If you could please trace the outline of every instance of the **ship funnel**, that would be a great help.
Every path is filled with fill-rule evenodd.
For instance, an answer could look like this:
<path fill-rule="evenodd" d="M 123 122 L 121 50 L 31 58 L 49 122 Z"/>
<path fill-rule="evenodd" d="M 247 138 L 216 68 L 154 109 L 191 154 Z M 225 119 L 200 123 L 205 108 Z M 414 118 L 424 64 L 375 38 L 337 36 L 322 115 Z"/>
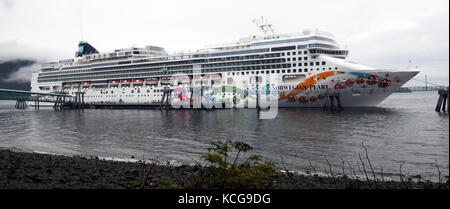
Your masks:
<path fill-rule="evenodd" d="M 86 42 L 82 41 L 80 41 L 78 45 L 78 51 L 76 53 L 76 57 L 80 57 L 84 55 L 91 54 L 99 53 L 93 46 Z"/>

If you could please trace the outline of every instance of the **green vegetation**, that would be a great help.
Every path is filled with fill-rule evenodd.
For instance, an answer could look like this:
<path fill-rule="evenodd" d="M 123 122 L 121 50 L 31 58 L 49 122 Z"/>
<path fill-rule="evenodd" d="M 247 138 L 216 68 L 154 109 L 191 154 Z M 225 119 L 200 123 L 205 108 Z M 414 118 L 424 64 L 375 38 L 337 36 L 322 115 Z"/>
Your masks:
<path fill-rule="evenodd" d="M 221 141 L 211 142 L 211 147 L 208 148 L 208 153 L 200 157 L 209 164 L 203 167 L 198 171 L 191 174 L 194 180 L 193 184 L 189 188 L 197 189 L 201 188 L 206 189 L 262 189 L 281 188 L 274 180 L 275 177 L 279 175 L 275 166 L 277 164 L 271 161 L 262 162 L 260 155 L 252 155 L 244 159 L 242 163 L 238 163 L 243 160 L 239 159 L 241 153 L 249 151 L 253 149 L 251 146 L 243 142 L 239 142 L 226 141 L 225 143 Z M 230 157 L 230 153 L 234 150 L 238 152 L 234 157 Z"/>

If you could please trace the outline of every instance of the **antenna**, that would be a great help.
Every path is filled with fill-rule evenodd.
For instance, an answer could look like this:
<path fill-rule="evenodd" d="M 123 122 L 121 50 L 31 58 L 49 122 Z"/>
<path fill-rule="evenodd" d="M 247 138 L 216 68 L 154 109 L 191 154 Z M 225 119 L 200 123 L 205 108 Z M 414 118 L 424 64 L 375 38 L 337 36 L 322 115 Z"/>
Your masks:
<path fill-rule="evenodd" d="M 265 19 L 262 15 L 261 18 L 254 18 L 252 22 L 256 24 L 256 25 L 260 30 L 262 32 L 267 36 L 265 37 L 272 38 L 276 36 L 274 29 L 272 28 L 272 24 L 268 23 L 267 19 Z"/>

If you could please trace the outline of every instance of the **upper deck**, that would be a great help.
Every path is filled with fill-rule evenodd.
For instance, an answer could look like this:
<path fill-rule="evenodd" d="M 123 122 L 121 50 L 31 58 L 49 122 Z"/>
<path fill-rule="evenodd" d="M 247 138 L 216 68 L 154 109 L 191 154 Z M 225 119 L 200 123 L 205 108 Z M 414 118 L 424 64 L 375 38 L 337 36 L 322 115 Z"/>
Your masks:
<path fill-rule="evenodd" d="M 70 59 L 61 60 L 58 62 L 51 62 L 42 64 L 41 73 L 63 70 L 82 69 L 94 67 L 109 66 L 123 64 L 150 62 L 159 62 L 163 61 L 167 62 L 190 59 L 249 54 L 263 52 L 271 52 L 298 49 L 309 49 L 311 54 L 325 54 L 340 58 L 344 58 L 348 55 L 348 50 L 342 49 L 331 34 L 320 31 L 306 31 L 301 34 L 281 35 L 273 37 L 259 37 L 255 36 L 243 38 L 238 41 L 230 43 L 216 45 L 194 51 L 180 52 L 169 54 L 162 47 L 152 46 L 147 46 L 143 48 L 134 47 L 119 49 L 106 53 L 94 53 L 84 55 Z"/>
<path fill-rule="evenodd" d="M 148 46 L 144 48 L 138 48 L 134 47 L 116 50 L 110 53 L 98 53 L 93 47 L 87 52 L 78 51 L 76 55 L 81 55 L 72 60 L 51 64 L 39 70 L 35 77 L 38 83 L 49 83 L 56 84 L 62 82 L 75 82 L 92 81 L 104 83 L 119 79 L 138 79 L 155 77 L 159 78 L 176 74 L 193 74 L 194 69 L 201 69 L 202 73 L 222 73 L 232 71 L 269 70 L 299 72 L 307 72 L 316 62 L 312 63 L 312 59 L 324 55 L 336 58 L 345 59 L 348 53 L 347 49 L 342 49 L 331 34 L 317 31 L 307 31 L 301 34 L 255 37 L 245 38 L 235 42 L 213 46 L 194 51 L 174 53 L 168 54 L 162 47 Z"/>

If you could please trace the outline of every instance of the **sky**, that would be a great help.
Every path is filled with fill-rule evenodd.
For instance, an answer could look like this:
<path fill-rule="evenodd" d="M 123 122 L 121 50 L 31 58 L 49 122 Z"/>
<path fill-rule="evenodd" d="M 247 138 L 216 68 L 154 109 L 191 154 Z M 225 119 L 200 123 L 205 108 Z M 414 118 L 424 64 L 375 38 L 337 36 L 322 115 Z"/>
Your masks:
<path fill-rule="evenodd" d="M 164 47 L 169 52 L 200 49 L 208 45 L 230 42 L 253 35 L 262 35 L 251 20 L 263 16 L 271 22 L 277 33 L 299 33 L 306 29 L 327 31 L 333 34 L 340 45 L 349 49 L 349 60 L 376 68 L 389 69 L 418 69 L 422 71 L 415 78 L 423 81 L 426 74 L 429 82 L 449 86 L 449 0 L 321 0 L 310 1 L 296 0 L 229 0 L 225 1 L 211 0 L 192 0 L 188 1 L 162 0 L 157 1 L 147 0 L 84 0 L 0 0 L 0 62 L 15 59 L 31 59 L 40 62 L 55 61 L 74 57 L 79 40 L 87 41 L 101 52 L 133 46 L 155 45 Z M 9 81 L 29 81 L 30 73 L 39 66 L 35 65 L 21 69 L 9 77 Z M 420 82 L 411 80 L 406 86 L 424 85 Z"/>

